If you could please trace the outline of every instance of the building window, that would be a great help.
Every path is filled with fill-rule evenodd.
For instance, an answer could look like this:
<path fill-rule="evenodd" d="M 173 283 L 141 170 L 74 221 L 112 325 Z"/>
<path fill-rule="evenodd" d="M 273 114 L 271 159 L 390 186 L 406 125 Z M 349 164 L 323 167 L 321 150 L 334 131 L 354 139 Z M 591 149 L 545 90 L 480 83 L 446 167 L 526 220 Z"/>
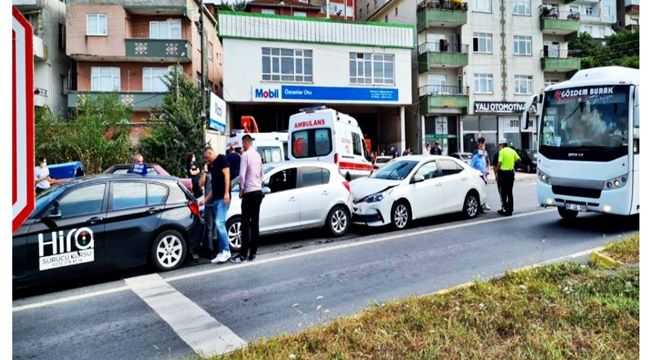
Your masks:
<path fill-rule="evenodd" d="M 473 50 L 474 52 L 491 54 L 493 50 L 492 34 L 486 33 L 474 33 L 473 46 Z"/>
<path fill-rule="evenodd" d="M 366 53 L 350 53 L 350 83 L 355 84 L 372 84 L 379 85 L 394 84 L 394 54 Z"/>
<path fill-rule="evenodd" d="M 521 15 L 530 16 L 531 14 L 531 1 L 529 0 L 515 0 L 514 3 L 513 15 Z"/>
<path fill-rule="evenodd" d="M 60 74 L 59 77 L 60 77 L 61 87 L 61 93 L 62 95 L 66 95 L 68 86 L 67 85 L 67 79 L 66 75 Z"/>
<path fill-rule="evenodd" d="M 86 35 L 93 36 L 107 36 L 107 18 L 106 14 L 87 14 L 87 31 Z"/>
<path fill-rule="evenodd" d="M 299 17 L 307 17 L 307 13 L 302 11 L 295 11 L 294 14 L 294 16 Z"/>
<path fill-rule="evenodd" d="M 369 11 L 370 4 L 368 3 L 366 3 L 366 13 L 369 14 L 370 14 L 370 9 Z"/>
<path fill-rule="evenodd" d="M 156 92 L 165 92 L 168 90 L 167 86 L 164 81 L 166 75 L 170 70 L 166 67 L 143 67 L 143 91 Z"/>
<path fill-rule="evenodd" d="M 274 9 L 262 9 L 261 12 L 263 14 L 268 14 L 275 15 L 276 13 Z"/>
<path fill-rule="evenodd" d="M 533 93 L 533 77 L 526 75 L 515 75 L 515 94 L 520 95 L 529 95 Z"/>
<path fill-rule="evenodd" d="M 532 55 L 532 37 L 528 36 L 514 36 L 514 55 Z"/>
<path fill-rule="evenodd" d="M 398 16 L 398 7 L 395 7 L 395 16 Z"/>
<path fill-rule="evenodd" d="M 61 23 L 59 23 L 58 26 L 58 41 L 59 49 L 61 50 L 65 50 L 65 25 Z"/>
<path fill-rule="evenodd" d="M 493 74 L 474 74 L 474 93 L 479 94 L 493 94 Z"/>
<path fill-rule="evenodd" d="M 473 0 L 474 4 L 474 9 L 472 9 L 476 12 L 482 12 L 491 13 L 492 11 L 491 4 L 492 0 Z"/>
<path fill-rule="evenodd" d="M 385 22 L 388 22 L 388 15 L 386 15 L 385 18 Z"/>
<path fill-rule="evenodd" d="M 165 21 L 150 21 L 150 33 L 149 38 L 154 39 L 181 39 L 181 19 L 170 19 Z"/>
<path fill-rule="evenodd" d="M 585 14 L 588 16 L 593 16 L 594 14 L 594 7 L 592 6 L 587 5 L 585 8 Z"/>
<path fill-rule="evenodd" d="M 262 48 L 262 80 L 267 81 L 298 82 L 313 82 L 313 75 L 312 50 L 301 50 L 274 48 Z"/>
<path fill-rule="evenodd" d="M 116 91 L 120 91 L 120 67 L 91 67 L 91 91 L 106 92 Z"/>

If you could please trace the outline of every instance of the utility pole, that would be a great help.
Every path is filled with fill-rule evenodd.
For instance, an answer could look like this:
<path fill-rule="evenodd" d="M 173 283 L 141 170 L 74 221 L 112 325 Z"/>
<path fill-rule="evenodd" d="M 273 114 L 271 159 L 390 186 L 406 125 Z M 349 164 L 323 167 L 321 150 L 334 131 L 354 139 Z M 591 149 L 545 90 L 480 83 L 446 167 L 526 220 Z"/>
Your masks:
<path fill-rule="evenodd" d="M 200 6 L 199 29 L 200 33 L 201 53 L 201 71 L 200 84 L 201 106 L 201 119 L 204 124 L 206 120 L 205 101 L 205 87 L 204 80 L 205 76 L 204 71 L 205 53 L 204 38 L 204 32 L 203 9 L 204 5 L 203 0 L 200 0 Z"/>

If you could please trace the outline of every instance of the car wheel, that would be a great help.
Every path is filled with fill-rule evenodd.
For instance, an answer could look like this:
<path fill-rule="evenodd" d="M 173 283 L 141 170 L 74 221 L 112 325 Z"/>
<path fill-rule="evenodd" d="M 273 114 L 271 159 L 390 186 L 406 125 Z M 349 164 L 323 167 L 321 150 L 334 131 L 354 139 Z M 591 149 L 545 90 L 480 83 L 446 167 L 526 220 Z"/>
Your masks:
<path fill-rule="evenodd" d="M 558 212 L 562 219 L 568 221 L 572 220 L 576 218 L 578 214 L 578 212 L 574 210 L 570 210 L 560 207 L 558 207 Z"/>
<path fill-rule="evenodd" d="M 231 251 L 237 251 L 241 249 L 242 243 L 241 220 L 240 216 L 236 216 L 228 220 L 226 224 L 226 228 L 229 244 Z"/>
<path fill-rule="evenodd" d="M 392 208 L 391 215 L 392 225 L 394 229 L 399 230 L 406 228 L 409 223 L 411 219 L 411 211 L 410 207 L 406 201 L 402 200 L 395 203 Z"/>
<path fill-rule="evenodd" d="M 473 190 L 467 194 L 463 204 L 463 209 L 462 211 L 464 216 L 469 219 L 476 217 L 480 209 L 480 201 L 477 195 Z"/>
<path fill-rule="evenodd" d="M 153 242 L 151 254 L 152 262 L 155 268 L 161 271 L 173 270 L 182 266 L 185 260 L 187 253 L 187 246 L 184 237 L 178 231 L 172 230 L 167 230 L 160 233 Z"/>
<path fill-rule="evenodd" d="M 332 236 L 337 237 L 345 235 L 350 225 L 350 215 L 348 210 L 343 206 L 338 205 L 331 209 L 327 216 L 326 221 L 326 225 L 329 231 Z"/>

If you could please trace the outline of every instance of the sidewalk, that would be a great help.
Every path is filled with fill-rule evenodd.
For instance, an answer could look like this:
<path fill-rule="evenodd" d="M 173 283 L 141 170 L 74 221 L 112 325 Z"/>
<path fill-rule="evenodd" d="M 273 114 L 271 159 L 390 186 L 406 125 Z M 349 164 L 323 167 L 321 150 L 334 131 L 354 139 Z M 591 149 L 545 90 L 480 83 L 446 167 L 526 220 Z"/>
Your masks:
<path fill-rule="evenodd" d="M 516 171 L 515 176 L 515 182 L 530 181 L 534 181 L 536 178 L 537 174 L 535 173 L 527 173 L 519 171 Z M 494 176 L 494 173 L 491 171 L 488 175 L 488 184 L 496 183 Z"/>

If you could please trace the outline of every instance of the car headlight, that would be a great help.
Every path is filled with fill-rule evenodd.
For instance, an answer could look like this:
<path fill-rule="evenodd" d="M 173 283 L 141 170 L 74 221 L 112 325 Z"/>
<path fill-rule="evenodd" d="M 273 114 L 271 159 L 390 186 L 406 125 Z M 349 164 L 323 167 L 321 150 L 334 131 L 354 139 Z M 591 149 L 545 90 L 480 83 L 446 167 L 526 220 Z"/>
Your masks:
<path fill-rule="evenodd" d="M 628 179 L 628 175 L 623 175 L 604 182 L 603 186 L 603 190 L 608 190 L 615 189 L 623 187 L 626 183 Z"/>
<path fill-rule="evenodd" d="M 381 201 L 384 199 L 384 195 L 382 194 L 372 194 L 374 195 L 369 195 L 364 201 L 368 203 L 380 202 Z"/>
<path fill-rule="evenodd" d="M 540 170 L 538 169 L 537 173 L 538 175 L 538 179 L 544 183 L 550 185 L 550 177 L 546 174 Z"/>

